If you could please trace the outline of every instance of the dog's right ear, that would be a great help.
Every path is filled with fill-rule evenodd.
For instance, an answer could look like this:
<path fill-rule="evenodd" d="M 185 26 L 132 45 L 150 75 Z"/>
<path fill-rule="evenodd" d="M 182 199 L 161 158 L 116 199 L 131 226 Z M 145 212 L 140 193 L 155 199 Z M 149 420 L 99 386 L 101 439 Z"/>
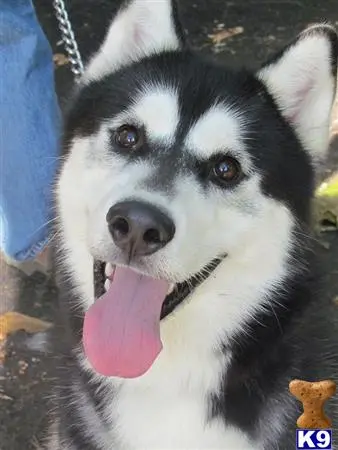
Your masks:
<path fill-rule="evenodd" d="M 129 0 L 119 11 L 110 25 L 105 39 L 101 47 L 89 63 L 83 78 L 84 82 L 101 78 L 106 74 L 111 73 L 129 63 L 137 61 L 144 57 L 164 51 L 173 50 L 179 50 L 184 44 L 184 33 L 179 21 L 176 0 Z"/>

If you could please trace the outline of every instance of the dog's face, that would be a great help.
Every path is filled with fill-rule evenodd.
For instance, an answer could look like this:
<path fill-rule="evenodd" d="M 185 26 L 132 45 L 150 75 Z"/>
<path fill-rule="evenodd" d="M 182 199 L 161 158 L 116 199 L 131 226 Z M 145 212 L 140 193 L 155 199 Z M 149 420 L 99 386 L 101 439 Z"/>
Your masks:
<path fill-rule="evenodd" d="M 285 264 L 296 223 L 307 222 L 314 183 L 314 166 L 325 157 L 328 141 L 328 131 L 335 86 L 337 43 L 335 32 L 328 26 L 311 27 L 255 75 L 245 71 L 234 73 L 203 60 L 185 47 L 175 7 L 167 0 L 158 1 L 134 0 L 117 15 L 111 26 L 106 40 L 87 68 L 79 95 L 70 114 L 66 136 L 67 157 L 60 176 L 57 189 L 63 236 L 71 270 L 88 307 L 94 301 L 92 266 L 95 261 L 108 262 L 114 266 L 128 266 L 137 272 L 168 282 L 168 292 L 179 283 L 209 276 L 216 277 L 218 268 L 249 261 L 259 266 L 261 258 L 271 258 L 270 264 Z"/>

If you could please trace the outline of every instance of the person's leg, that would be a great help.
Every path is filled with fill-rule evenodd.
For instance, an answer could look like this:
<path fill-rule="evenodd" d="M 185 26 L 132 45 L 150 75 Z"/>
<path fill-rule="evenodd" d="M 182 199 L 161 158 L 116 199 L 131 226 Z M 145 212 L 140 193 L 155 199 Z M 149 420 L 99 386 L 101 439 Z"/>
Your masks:
<path fill-rule="evenodd" d="M 37 20 L 31 0 L 0 0 L 0 216 L 1 249 L 7 257 L 22 261 L 34 258 L 44 249 L 49 239 L 49 224 L 51 217 L 52 184 L 58 162 L 58 149 L 60 129 L 60 114 L 54 88 L 54 73 L 51 48 Z"/>

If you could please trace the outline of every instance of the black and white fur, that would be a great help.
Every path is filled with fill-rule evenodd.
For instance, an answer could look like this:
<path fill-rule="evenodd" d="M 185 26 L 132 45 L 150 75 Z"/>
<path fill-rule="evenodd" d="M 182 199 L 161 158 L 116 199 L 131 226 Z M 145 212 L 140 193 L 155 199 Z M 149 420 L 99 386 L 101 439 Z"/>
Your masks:
<path fill-rule="evenodd" d="M 302 409 L 288 391 L 289 382 L 295 378 L 307 380 L 338 379 L 337 313 L 319 292 L 319 280 L 309 231 L 310 207 L 317 168 L 325 158 L 328 146 L 330 115 L 335 91 L 338 46 L 336 32 L 328 25 L 313 26 L 305 31 L 255 74 L 245 70 L 234 72 L 203 59 L 186 46 L 175 4 L 168 0 L 132 0 L 124 5 L 112 22 L 105 41 L 88 65 L 67 120 L 64 145 L 65 159 L 57 181 L 56 197 L 59 217 L 60 265 L 64 280 L 64 309 L 67 319 L 68 354 L 60 381 L 59 402 L 53 448 L 67 450 L 279 449 L 288 450 L 295 448 L 296 420 Z M 105 218 L 110 206 L 129 198 L 149 202 L 169 212 L 175 223 L 176 233 L 170 244 L 147 258 L 144 266 L 148 274 L 180 282 L 198 272 L 219 253 L 228 255 L 217 268 L 189 297 L 161 322 L 162 352 L 149 371 L 139 378 L 126 380 L 103 377 L 94 372 L 85 358 L 81 344 L 81 327 L 84 313 L 94 300 L 93 259 L 119 264 L 121 257 L 109 234 Z M 245 176 L 236 186 L 226 189 L 209 181 L 202 170 L 216 154 L 230 154 L 240 162 Z M 146 127 L 147 144 L 140 154 L 134 155 L 118 151 L 110 134 L 125 122 Z M 338 428 L 338 404 L 333 399 L 327 412 Z"/>

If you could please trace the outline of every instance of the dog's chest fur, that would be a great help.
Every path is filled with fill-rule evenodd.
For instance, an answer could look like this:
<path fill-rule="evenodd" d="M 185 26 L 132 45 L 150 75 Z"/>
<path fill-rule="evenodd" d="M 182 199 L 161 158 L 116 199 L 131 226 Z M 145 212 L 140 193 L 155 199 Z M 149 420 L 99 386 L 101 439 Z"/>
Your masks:
<path fill-rule="evenodd" d="M 221 449 L 252 449 L 256 448 L 240 430 L 226 426 L 224 421 L 219 418 L 211 418 L 211 411 L 212 407 L 211 394 L 216 391 L 223 373 L 221 366 L 222 361 L 224 366 L 224 359 L 221 355 L 205 358 L 196 352 L 196 357 L 184 366 L 179 373 L 176 365 L 176 371 L 169 374 L 163 371 L 158 367 L 141 380 L 131 380 L 124 382 L 118 387 L 115 401 L 109 407 L 113 419 L 112 423 L 114 437 L 118 446 L 113 448 L 144 449 Z M 159 366 L 164 366 L 171 362 L 167 361 L 159 361 Z M 197 384 L 193 377 L 198 379 Z"/>
<path fill-rule="evenodd" d="M 116 424 L 117 428 L 122 435 L 121 439 L 123 447 L 133 449 L 139 448 L 148 449 L 181 449 L 230 448 L 253 449 L 244 436 L 238 430 L 227 428 L 218 418 L 211 422 L 207 422 L 207 411 L 204 393 L 198 393 L 195 397 L 192 393 L 178 394 L 173 396 L 149 394 L 145 391 L 136 393 L 127 392 L 123 395 L 118 404 L 119 417 Z M 166 408 L 163 410 L 163 402 L 166 402 Z"/>

